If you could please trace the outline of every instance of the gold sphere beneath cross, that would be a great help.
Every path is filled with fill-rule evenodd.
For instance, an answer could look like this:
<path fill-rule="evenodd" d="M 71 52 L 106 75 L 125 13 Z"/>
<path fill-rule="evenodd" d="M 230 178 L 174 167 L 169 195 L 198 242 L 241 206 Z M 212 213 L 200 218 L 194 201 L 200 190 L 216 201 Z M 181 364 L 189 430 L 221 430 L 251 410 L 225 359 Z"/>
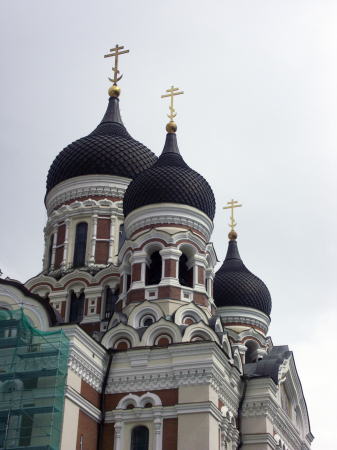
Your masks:
<path fill-rule="evenodd" d="M 166 126 L 166 131 L 169 133 L 175 133 L 177 130 L 177 125 L 172 121 L 170 121 Z"/>
<path fill-rule="evenodd" d="M 232 241 L 237 239 L 237 233 L 233 230 L 231 230 L 228 235 L 228 238 Z"/>
<path fill-rule="evenodd" d="M 117 98 L 119 97 L 121 93 L 121 89 L 116 85 L 112 85 L 109 89 L 108 92 L 110 97 L 117 97 Z"/>

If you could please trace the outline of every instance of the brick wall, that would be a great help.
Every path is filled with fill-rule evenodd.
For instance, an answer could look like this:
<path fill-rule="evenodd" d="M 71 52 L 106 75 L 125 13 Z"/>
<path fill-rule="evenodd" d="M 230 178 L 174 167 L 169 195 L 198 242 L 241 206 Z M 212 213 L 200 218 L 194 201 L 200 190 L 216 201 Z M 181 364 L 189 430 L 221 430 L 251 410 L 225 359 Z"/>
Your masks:
<path fill-rule="evenodd" d="M 162 450 L 177 450 L 178 432 L 178 418 L 175 418 L 171 419 L 164 419 L 163 422 L 163 441 Z M 189 432 L 188 429 L 187 432 Z"/>
<path fill-rule="evenodd" d="M 198 283 L 201 284 L 205 284 L 205 269 L 203 267 L 199 266 L 198 267 Z"/>
<path fill-rule="evenodd" d="M 55 268 L 59 268 L 62 262 L 63 258 L 63 251 L 64 251 L 63 247 L 61 247 L 56 249 L 55 260 Z"/>
<path fill-rule="evenodd" d="M 109 242 L 96 241 L 95 256 L 95 263 L 100 264 L 106 264 L 108 260 L 109 254 Z"/>
<path fill-rule="evenodd" d="M 97 239 L 109 239 L 110 237 L 110 224 L 111 220 L 105 219 L 98 219 L 97 228 Z"/>
<path fill-rule="evenodd" d="M 97 448 L 98 430 L 98 425 L 94 420 L 89 417 L 83 412 L 80 409 L 79 414 L 78 429 L 76 446 L 76 450 L 80 450 L 80 446 L 81 436 L 82 434 L 82 450 L 93 450 Z"/>
<path fill-rule="evenodd" d="M 57 245 L 58 246 L 64 243 L 65 237 L 66 225 L 64 224 L 58 227 Z"/>
<path fill-rule="evenodd" d="M 114 442 L 114 423 L 108 423 L 104 424 L 103 434 L 102 445 L 102 450 L 113 450 Z M 92 449 L 95 450 L 95 448 Z"/>
<path fill-rule="evenodd" d="M 83 397 L 91 403 L 98 408 L 99 408 L 100 404 L 100 398 L 101 394 L 88 384 L 82 379 L 81 382 L 81 393 L 82 397 Z"/>
<path fill-rule="evenodd" d="M 141 263 L 137 263 L 132 266 L 132 282 L 136 281 L 140 281 L 141 279 Z"/>
<path fill-rule="evenodd" d="M 167 298 L 180 299 L 181 295 L 181 290 L 179 287 L 169 286 L 159 286 L 158 289 L 158 298 Z"/>
<path fill-rule="evenodd" d="M 164 276 L 167 277 L 176 277 L 176 267 L 177 261 L 175 260 L 165 260 L 165 271 Z"/>

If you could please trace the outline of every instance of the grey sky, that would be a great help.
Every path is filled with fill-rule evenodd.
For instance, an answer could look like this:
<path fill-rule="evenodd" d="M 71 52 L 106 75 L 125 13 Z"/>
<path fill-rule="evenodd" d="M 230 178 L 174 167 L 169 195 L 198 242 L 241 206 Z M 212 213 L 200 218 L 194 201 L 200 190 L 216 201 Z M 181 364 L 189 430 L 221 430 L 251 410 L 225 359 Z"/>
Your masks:
<path fill-rule="evenodd" d="M 273 300 L 272 323 L 269 333 L 276 345 L 288 344 L 294 352 L 308 407 L 315 439 L 313 449 L 334 448 L 337 394 L 330 376 L 337 368 L 333 347 L 336 317 L 336 229 L 337 59 L 337 1 L 312 1 L 158 1 L 4 1 L 0 3 L 0 48 L 1 74 L 0 137 L 1 161 L 0 165 L 1 215 L 0 267 L 6 276 L 24 281 L 40 272 L 43 247 L 43 229 L 46 219 L 44 204 L 46 174 L 55 156 L 69 143 L 91 132 L 104 115 L 113 60 L 102 58 L 116 43 L 131 51 L 120 59 L 121 81 L 121 110 L 124 123 L 132 136 L 146 145 L 158 155 L 163 148 L 169 101 L 159 98 L 173 84 L 186 92 L 176 102 L 179 148 L 186 162 L 208 180 L 214 191 L 217 204 L 213 241 L 220 262 L 226 255 L 229 213 L 221 208 L 233 198 L 244 205 L 236 212 L 239 251 L 247 267 L 267 284 Z"/>

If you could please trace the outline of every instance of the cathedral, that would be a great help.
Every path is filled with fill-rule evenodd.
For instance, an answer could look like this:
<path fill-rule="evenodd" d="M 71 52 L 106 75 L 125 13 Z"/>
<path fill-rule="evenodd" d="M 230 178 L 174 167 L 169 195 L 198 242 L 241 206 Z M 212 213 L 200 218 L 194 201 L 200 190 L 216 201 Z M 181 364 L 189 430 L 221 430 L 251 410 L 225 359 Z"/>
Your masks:
<path fill-rule="evenodd" d="M 184 150 L 178 147 L 174 100 L 182 92 L 172 86 L 164 95 L 170 102 L 166 137 L 159 157 L 129 134 L 121 118 L 118 57 L 128 51 L 116 45 L 106 57 L 115 57 L 107 108 L 102 120 L 90 134 L 71 143 L 56 156 L 47 175 L 45 202 L 48 217 L 44 230 L 43 271 L 23 284 L 13 279 L 0 279 L 0 448 L 20 450 L 309 450 L 313 441 L 306 404 L 293 354 L 288 347 L 274 345 L 268 334 L 272 304 L 268 287 L 245 266 L 239 252 L 234 217 L 238 201 L 230 200 L 231 220 L 227 256 L 216 272 L 217 255 L 211 239 L 216 202 L 210 183 L 184 161 Z"/>

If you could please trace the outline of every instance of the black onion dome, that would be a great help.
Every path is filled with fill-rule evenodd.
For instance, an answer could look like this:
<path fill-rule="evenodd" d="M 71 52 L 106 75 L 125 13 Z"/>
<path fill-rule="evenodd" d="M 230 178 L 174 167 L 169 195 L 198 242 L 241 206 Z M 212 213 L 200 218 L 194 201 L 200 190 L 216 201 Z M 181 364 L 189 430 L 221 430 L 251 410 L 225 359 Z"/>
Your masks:
<path fill-rule="evenodd" d="M 100 174 L 115 175 L 133 179 L 143 171 L 151 166 L 156 162 L 157 158 L 147 147 L 132 138 L 124 127 L 120 114 L 119 107 L 119 99 L 115 97 L 110 97 L 108 107 L 103 119 L 96 129 L 90 134 L 72 143 L 59 153 L 50 167 L 47 178 L 47 193 L 55 186 L 59 183 L 68 179 L 84 175 Z"/>
<path fill-rule="evenodd" d="M 199 174 L 187 165 L 180 154 L 177 143 L 176 135 L 172 133 L 168 133 L 163 151 L 155 164 L 149 169 L 145 171 L 136 179 L 132 181 L 126 191 L 123 204 L 125 217 L 133 211 L 141 207 L 153 204 L 164 203 L 174 203 L 187 205 L 198 209 L 205 213 L 213 221 L 215 212 L 215 200 L 213 192 L 207 181 Z"/>
<path fill-rule="evenodd" d="M 269 316 L 271 312 L 272 301 L 269 291 L 265 284 L 248 270 L 243 263 L 240 257 L 236 241 L 230 241 L 227 254 L 223 264 L 220 269 L 216 272 L 214 280 L 214 300 L 217 307 L 230 306 L 238 306 L 254 308 L 261 311 Z"/>

